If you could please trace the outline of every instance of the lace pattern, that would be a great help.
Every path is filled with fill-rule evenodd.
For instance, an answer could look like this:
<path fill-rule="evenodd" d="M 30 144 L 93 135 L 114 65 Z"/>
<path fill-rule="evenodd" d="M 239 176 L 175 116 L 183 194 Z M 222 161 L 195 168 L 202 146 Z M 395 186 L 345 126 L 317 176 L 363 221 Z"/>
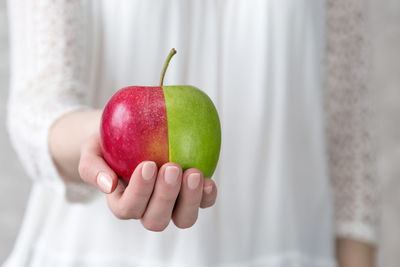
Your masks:
<path fill-rule="evenodd" d="M 53 0 L 30 1 L 26 0 L 14 0 L 9 3 L 11 43 L 11 87 L 8 105 L 8 124 L 11 140 L 27 172 L 34 180 L 55 186 L 63 186 L 48 150 L 48 135 L 50 128 L 54 121 L 63 115 L 74 110 L 85 108 L 87 88 L 82 81 L 81 75 L 83 67 L 82 54 L 85 49 L 85 42 L 82 33 L 82 5 L 81 1 Z M 74 194 L 69 192 L 68 197 Z"/>
<path fill-rule="evenodd" d="M 353 238 L 368 242 L 374 242 L 376 238 L 375 228 L 376 220 L 375 199 L 376 185 L 375 181 L 376 175 L 376 170 L 372 126 L 371 82 L 369 73 L 370 65 L 369 59 L 370 53 L 368 18 L 367 7 L 364 0 L 327 0 L 327 30 L 326 83 L 326 121 L 330 174 L 332 181 L 334 192 L 336 227 L 336 232 L 338 236 Z"/>

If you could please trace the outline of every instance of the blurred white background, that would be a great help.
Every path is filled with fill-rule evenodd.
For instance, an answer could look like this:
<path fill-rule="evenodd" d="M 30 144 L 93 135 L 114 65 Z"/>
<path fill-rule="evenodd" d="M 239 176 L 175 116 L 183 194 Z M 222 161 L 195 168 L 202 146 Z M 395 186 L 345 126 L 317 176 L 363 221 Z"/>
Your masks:
<path fill-rule="evenodd" d="M 8 47 L 6 1 L 0 0 L 0 263 L 2 263 L 11 250 L 22 220 L 27 200 L 29 194 L 30 182 L 26 176 L 9 142 L 5 123 L 9 73 L 8 68 Z"/>
<path fill-rule="evenodd" d="M 379 177 L 381 193 L 381 211 L 380 238 L 378 260 L 378 267 L 395 267 L 400 266 L 400 236 L 399 232 L 400 224 L 400 0 L 369 0 L 372 8 L 372 22 L 374 57 L 374 68 L 375 88 L 377 104 L 378 118 L 377 124 L 378 132 L 378 149 Z"/>
<path fill-rule="evenodd" d="M 400 0 L 371 0 L 373 24 L 372 22 L 374 57 L 374 71 L 376 99 L 378 118 L 377 122 L 378 144 L 379 177 L 381 192 L 380 239 L 379 244 L 378 267 L 395 267 L 400 266 L 400 237 L 399 233 L 400 223 Z M 9 72 L 8 67 L 8 47 L 6 1 L 0 0 L 0 172 L 0 264 L 4 260 L 11 250 L 21 223 L 29 193 L 30 183 L 9 143 L 5 122 Z"/>

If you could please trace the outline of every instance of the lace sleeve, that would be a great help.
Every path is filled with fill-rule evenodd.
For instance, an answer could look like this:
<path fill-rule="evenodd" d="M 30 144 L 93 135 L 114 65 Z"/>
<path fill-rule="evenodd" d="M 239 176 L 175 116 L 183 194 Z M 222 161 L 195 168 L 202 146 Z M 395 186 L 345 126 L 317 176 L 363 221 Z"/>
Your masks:
<path fill-rule="evenodd" d="M 327 136 L 330 172 L 334 191 L 336 230 L 336 235 L 372 243 L 376 242 L 376 217 L 375 200 L 376 185 L 375 181 L 376 175 L 375 148 L 372 130 L 372 103 L 370 97 L 370 84 L 369 65 L 370 47 L 368 39 L 368 15 L 364 0 L 327 0 L 327 22 L 326 93 Z"/>
<path fill-rule="evenodd" d="M 85 39 L 82 33 L 85 27 L 83 19 L 84 15 L 81 1 L 73 0 L 9 0 L 8 4 L 10 28 L 11 54 L 11 78 L 7 121 L 10 138 L 24 167 L 30 176 L 37 182 L 44 182 L 48 185 L 58 185 L 62 184 L 49 152 L 48 143 L 48 133 L 53 122 L 62 115 L 77 109 L 85 108 L 87 90 L 82 78 L 84 58 L 82 54 L 85 50 Z"/>

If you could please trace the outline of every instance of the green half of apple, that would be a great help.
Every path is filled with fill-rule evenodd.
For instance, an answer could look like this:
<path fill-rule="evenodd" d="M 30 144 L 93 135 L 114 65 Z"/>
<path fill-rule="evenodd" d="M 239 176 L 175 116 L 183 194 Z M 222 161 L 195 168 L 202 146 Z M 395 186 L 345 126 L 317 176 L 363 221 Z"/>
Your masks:
<path fill-rule="evenodd" d="M 220 153 L 221 139 L 221 128 L 218 113 L 212 101 L 204 92 L 193 86 L 162 86 L 165 100 L 168 136 L 169 161 L 179 163 L 183 169 L 196 168 L 202 171 L 205 177 L 211 177 L 216 167 Z"/>

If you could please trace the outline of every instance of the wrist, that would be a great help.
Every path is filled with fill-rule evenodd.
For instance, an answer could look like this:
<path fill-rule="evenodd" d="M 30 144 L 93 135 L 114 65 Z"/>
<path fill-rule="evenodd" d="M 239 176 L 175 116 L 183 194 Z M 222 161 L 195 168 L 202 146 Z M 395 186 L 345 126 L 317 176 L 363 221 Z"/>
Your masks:
<path fill-rule="evenodd" d="M 99 128 L 101 115 L 101 110 L 79 110 L 64 115 L 55 121 L 50 129 L 49 138 L 49 146 L 51 155 L 58 171 L 62 179 L 66 181 L 77 182 L 81 181 L 78 170 L 78 167 L 81 147 L 84 141 L 94 134 L 99 132 Z"/>
<path fill-rule="evenodd" d="M 338 238 L 336 241 L 336 256 L 339 266 L 340 267 L 375 267 L 375 249 L 373 245 L 358 241 L 346 238 Z"/>

